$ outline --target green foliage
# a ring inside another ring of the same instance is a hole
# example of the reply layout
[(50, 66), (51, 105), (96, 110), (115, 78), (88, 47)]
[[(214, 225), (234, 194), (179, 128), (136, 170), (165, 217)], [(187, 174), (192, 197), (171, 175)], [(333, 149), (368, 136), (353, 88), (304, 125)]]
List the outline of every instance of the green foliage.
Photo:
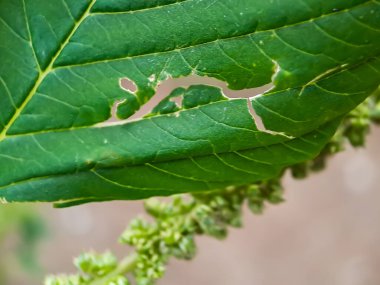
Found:
[(179, 196), (172, 197), (171, 201), (165, 202), (152, 198), (145, 202), (146, 210), (154, 220), (150, 222), (142, 218), (137, 218), (132, 221), (120, 238), (121, 242), (134, 247), (136, 253), (128, 257), (129, 262), (121, 262), (117, 268), (115, 257), (108, 253), (101, 255), (94, 253), (86, 253), (77, 258), (74, 263), (81, 273), (74, 276), (66, 276), (48, 277), (45, 282), (46, 285), (66, 285), (111, 284), (117, 278), (125, 278), (125, 276), (116, 273), (130, 274), (138, 285), (154, 284), (156, 280), (162, 277), (165, 272), (167, 263), (171, 257), (188, 260), (193, 258), (196, 252), (195, 235), (206, 235), (221, 239), (227, 236), (228, 227), (241, 227), (242, 211), (244, 204), (248, 204), (254, 213), (262, 212), (264, 202), (277, 203), (282, 201), (281, 194), (282, 192), (278, 181), (269, 181), (258, 185), (253, 185), (228, 189), (223, 191), (195, 194), (191, 197)]
[[(242, 186), (277, 177), (285, 168), (314, 158), (331, 138), (341, 118), (368, 97), (380, 84), (380, 6), (378, 1), (359, 0), (303, 1), (220, 0), (154, 1), (58, 0), (5, 0), (0, 2), (0, 171), (0, 198), (7, 201), (56, 201), (60, 207), (88, 202), (121, 199), (139, 199), (153, 196), (224, 189), (229, 186)], [(229, 100), (213, 88), (200, 85), (174, 90), (184, 98), (182, 104), (165, 99), (150, 116), (134, 122), (122, 121), (134, 113), (154, 95), (159, 84), (167, 79), (193, 75), (215, 77), (227, 83), (230, 89), (249, 89), (272, 83), (274, 88), (259, 96)], [(126, 78), (134, 82), (138, 90), (128, 90), (119, 83)], [(106, 123), (112, 116), (112, 109), (116, 109), (117, 124)], [(262, 119), (264, 126), (260, 128), (252, 112)]]
[(116, 268), (117, 262), (114, 256), (110, 253), (106, 253), (102, 255), (98, 255), (93, 253), (89, 254), (85, 253), (79, 257), (74, 261), (75, 264), (81, 271), (90, 276), (97, 277), (102, 276), (106, 274)]
[[(116, 268), (118, 264), (116, 258), (111, 253), (107, 252), (103, 254), (98, 254), (94, 252), (90, 252), (88, 253), (84, 253), (74, 260), (74, 263), (79, 270), (81, 271), (81, 275), (55, 276), (57, 277), (51, 276), (46, 278), (45, 283), (47, 285), (76, 285), (95, 284), (94, 282), (98, 282), (96, 284), (113, 285), (129, 285), (129, 282), (124, 276), (116, 274), (108, 277), (107, 275), (113, 272)], [(102, 278), (105, 276), (107, 276), (107, 278), (103, 283)]]
[(264, 201), (280, 202), (278, 184), (269, 182), (264, 184), (233, 188), (218, 192), (213, 192), (198, 194), (194, 194), (190, 200), (180, 196), (175, 197), (169, 202), (161, 202), (156, 199), (148, 200), (145, 204), (147, 212), (154, 218), (154, 222), (150, 223), (142, 219), (134, 219), (121, 237), (121, 241), (135, 248), (137, 255), (137, 262), (133, 273), (138, 284), (152, 284), (164, 274), (166, 265), (170, 257), (181, 259), (192, 259), (196, 252), (195, 235), (206, 235), (221, 239), (225, 238), (229, 227), (241, 227), (242, 208), (245, 202), (255, 206), (254, 210), (263, 206)]

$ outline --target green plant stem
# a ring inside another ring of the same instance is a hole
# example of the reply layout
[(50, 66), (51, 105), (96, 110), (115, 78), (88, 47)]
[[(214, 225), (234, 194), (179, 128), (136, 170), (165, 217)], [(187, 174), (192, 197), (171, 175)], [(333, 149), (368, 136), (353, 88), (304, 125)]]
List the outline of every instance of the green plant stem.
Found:
[(95, 280), (87, 285), (102, 285), (107, 284), (106, 282), (113, 278), (117, 276), (126, 274), (127, 273), (132, 271), (135, 267), (137, 263), (137, 259), (138, 257), (137, 253), (133, 252), (120, 261), (119, 265), (112, 271), (108, 274), (99, 279)]

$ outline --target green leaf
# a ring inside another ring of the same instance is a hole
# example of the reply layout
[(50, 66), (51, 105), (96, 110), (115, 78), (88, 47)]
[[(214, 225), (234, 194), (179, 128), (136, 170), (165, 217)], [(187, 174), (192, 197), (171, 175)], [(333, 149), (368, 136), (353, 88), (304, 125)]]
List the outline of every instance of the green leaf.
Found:
[[(246, 184), (277, 176), (285, 167), (315, 157), (333, 134), (340, 118), (360, 103), (378, 87), (380, 82), (380, 2), (359, 0), (290, 0), (272, 1), (250, 0), (157, 0), (153, 1), (89, 0), (5, 0), (0, 2), (0, 197), (7, 201), (51, 201), (69, 205), (92, 201), (119, 199), (138, 199), (156, 195), (168, 195), (181, 192), (204, 191)], [(214, 87), (198, 86), (174, 90), (171, 97), (182, 96), (182, 105), (168, 99), (156, 107), (149, 117), (133, 122), (125, 121), (154, 95), (159, 83), (171, 78), (189, 76), (193, 74), (215, 78), (226, 82), (230, 89), (250, 89), (273, 82), (274, 88), (262, 95), (245, 99), (227, 99)], [(138, 90), (127, 90), (120, 85), (123, 78), (134, 82)], [(119, 121), (113, 124), (105, 123), (111, 116), (114, 107)]]

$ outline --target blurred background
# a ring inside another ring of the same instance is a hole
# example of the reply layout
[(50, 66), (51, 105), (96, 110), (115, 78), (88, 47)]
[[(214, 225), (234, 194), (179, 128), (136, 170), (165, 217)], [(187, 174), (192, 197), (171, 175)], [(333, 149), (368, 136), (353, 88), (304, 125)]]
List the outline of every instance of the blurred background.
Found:
[[(208, 237), (197, 238), (198, 250), (197, 258), (190, 262), (171, 260), (166, 277), (157, 283), (166, 285), (209, 284), (227, 285), (236, 284), (274, 285), (282, 284), (309, 285), (331, 284), (338, 285), (367, 285), (380, 284), (380, 246), (380, 190), (380, 130), (374, 127), (364, 150), (350, 148), (331, 159), (326, 170), (311, 176), (305, 180), (295, 180), (287, 175), (284, 183), (286, 203), (268, 206), (262, 216), (254, 216), (246, 210), (243, 229), (232, 229), (226, 241), (218, 241)], [(100, 252), (110, 249), (119, 257), (125, 256), (130, 249), (117, 243), (117, 239), (131, 219), (144, 212), (141, 201), (133, 202), (117, 202), (97, 203), (64, 209), (53, 209), (49, 204), (31, 205), (0, 205), (0, 285), (33, 285), (42, 284), (43, 277), (47, 274), (69, 273), (75, 271), (72, 261), (79, 253), (93, 249)], [(172, 90), (173, 85), (162, 85), (160, 93), (161, 97)], [(180, 86), (188, 81), (182, 79)], [(151, 103), (158, 102), (156, 97)], [(259, 93), (264, 90), (255, 90)]]

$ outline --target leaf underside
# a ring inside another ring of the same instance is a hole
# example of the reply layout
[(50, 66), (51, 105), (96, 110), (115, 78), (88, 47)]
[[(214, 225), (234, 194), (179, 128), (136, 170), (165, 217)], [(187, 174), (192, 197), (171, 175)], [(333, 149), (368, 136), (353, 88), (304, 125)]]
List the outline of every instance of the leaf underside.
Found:
[[(69, 205), (87, 202), (120, 199), (140, 199), (155, 195), (169, 195), (182, 192), (204, 191), (251, 183), (276, 176), (287, 166), (315, 157), (333, 135), (341, 117), (358, 105), (380, 85), (380, 2), (359, 0), (279, 0), (273, 1), (251, 0), (157, 0), (153, 1), (133, 0), (3, 0), (0, 4), (0, 198), (5, 201), (49, 201)], [(274, 87), (264, 94), (249, 98), (227, 99), (217, 88), (199, 85), (175, 90), (145, 118), (131, 122), (125, 121), (154, 95), (159, 84), (167, 79), (195, 75), (217, 78), (227, 83), (229, 88), (235, 90), (256, 88), (273, 82)], [(133, 92), (122, 87), (120, 83), (125, 78), (135, 83), (137, 90)], [(107, 124), (115, 106), (118, 123)], [(182, 105), (170, 100), (181, 96)], [(265, 128), (260, 128), (256, 117), (260, 117)]]

